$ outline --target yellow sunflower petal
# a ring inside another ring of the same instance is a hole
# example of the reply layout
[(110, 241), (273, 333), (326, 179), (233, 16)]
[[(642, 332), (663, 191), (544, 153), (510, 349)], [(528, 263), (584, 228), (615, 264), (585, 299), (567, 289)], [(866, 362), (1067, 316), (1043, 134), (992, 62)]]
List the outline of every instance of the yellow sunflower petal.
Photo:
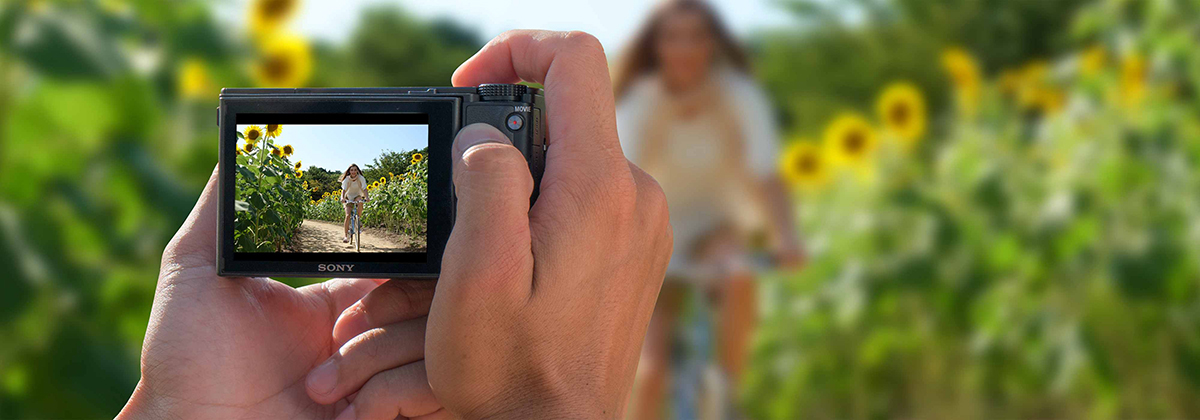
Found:
[(276, 34), (263, 42), (260, 57), (255, 61), (252, 71), (258, 85), (266, 87), (296, 87), (305, 85), (310, 77), (313, 65), (311, 49), (307, 42), (297, 36), (289, 34)]
[(918, 88), (910, 82), (895, 82), (885, 88), (877, 102), (877, 111), (885, 129), (898, 138), (905, 149), (910, 149), (925, 132), (927, 121), (925, 102)]

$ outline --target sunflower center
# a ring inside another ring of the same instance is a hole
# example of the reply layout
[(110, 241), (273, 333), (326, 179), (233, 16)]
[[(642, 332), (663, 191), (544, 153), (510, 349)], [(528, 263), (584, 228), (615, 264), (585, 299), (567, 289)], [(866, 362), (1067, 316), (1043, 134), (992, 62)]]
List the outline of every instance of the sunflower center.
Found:
[(277, 130), (278, 126), (277, 124), (273, 125), (267, 125), (267, 131), (269, 132), (273, 132)]
[(907, 104), (901, 103), (895, 103), (889, 110), (888, 115), (893, 124), (897, 126), (905, 126), (908, 122), (911, 116), (911, 111)]
[(292, 0), (266, 0), (261, 3), (261, 9), (264, 16), (271, 17), (277, 17), (280, 15), (285, 13), (291, 6)]
[(865, 134), (858, 130), (854, 130), (846, 135), (843, 140), (843, 146), (845, 150), (852, 154), (858, 154), (862, 152), (865, 147), (866, 139)]
[(818, 168), (818, 162), (815, 156), (809, 155), (804, 155), (798, 160), (799, 168), (802, 173), (806, 173), (810, 174), (816, 172)]
[(260, 134), (258, 130), (250, 130), (246, 135), (247, 138), (251, 140), (256, 140), (259, 138)]
[(291, 73), (292, 69), (291, 63), (281, 55), (271, 55), (264, 60), (263, 67), (264, 73), (269, 78), (273, 80), (279, 80), (284, 78)]

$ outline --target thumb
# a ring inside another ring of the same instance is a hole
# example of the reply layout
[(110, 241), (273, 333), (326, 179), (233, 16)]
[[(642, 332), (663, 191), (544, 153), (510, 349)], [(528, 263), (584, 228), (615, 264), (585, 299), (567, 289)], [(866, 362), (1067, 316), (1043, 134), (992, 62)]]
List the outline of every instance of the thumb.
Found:
[[(459, 289), (458, 285), (483, 293), (486, 300), (501, 296), (518, 297), (528, 293), (533, 260), (530, 249), (529, 208), (533, 184), (525, 157), (499, 129), (484, 123), (476, 123), (463, 128), (455, 138), (452, 155), (453, 163), (453, 179), (457, 200), (455, 224), (444, 253), (442, 273), (438, 289)], [(448, 294), (472, 293), (468, 290), (457, 290)], [(469, 296), (457, 296), (461, 299), (474, 300)]]

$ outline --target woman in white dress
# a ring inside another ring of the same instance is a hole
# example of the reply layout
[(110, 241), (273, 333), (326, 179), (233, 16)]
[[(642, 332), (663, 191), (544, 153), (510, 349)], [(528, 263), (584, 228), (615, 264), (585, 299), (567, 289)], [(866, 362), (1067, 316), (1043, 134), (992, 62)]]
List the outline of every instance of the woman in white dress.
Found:
[(351, 211), (354, 206), (357, 206), (357, 213), (361, 219), (363, 212), (363, 202), (354, 202), (361, 197), (365, 201), (369, 198), (366, 186), (365, 179), (357, 165), (352, 163), (347, 169), (338, 179), (342, 184), (342, 194), (340, 198), (345, 208), (344, 231), (343, 243), (350, 242), (350, 237), (349, 232)]
[(776, 173), (778, 144), (772, 106), (750, 76), (746, 56), (708, 4), (694, 0), (666, 1), (653, 13), (620, 62), (615, 73), (618, 131), (626, 157), (655, 177), (667, 197), (675, 242), (671, 263), (646, 338), (630, 411), (633, 419), (658, 418), (668, 388), (672, 331), (687, 288), (710, 297), (717, 313), (717, 354), (726, 380), (735, 386), (745, 362), (747, 342), (754, 325), (755, 305), (754, 275), (748, 256), (748, 238), (757, 233), (767, 234), (779, 263), (799, 264), (800, 248), (785, 190)]

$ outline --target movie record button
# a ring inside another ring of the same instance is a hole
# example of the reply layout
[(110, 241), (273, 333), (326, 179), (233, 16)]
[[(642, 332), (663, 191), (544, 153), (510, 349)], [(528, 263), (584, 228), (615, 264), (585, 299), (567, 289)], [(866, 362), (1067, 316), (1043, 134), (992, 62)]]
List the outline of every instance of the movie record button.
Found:
[(514, 113), (508, 116), (506, 120), (506, 127), (511, 131), (518, 131), (523, 127), (524, 123), (524, 118), (520, 114)]

